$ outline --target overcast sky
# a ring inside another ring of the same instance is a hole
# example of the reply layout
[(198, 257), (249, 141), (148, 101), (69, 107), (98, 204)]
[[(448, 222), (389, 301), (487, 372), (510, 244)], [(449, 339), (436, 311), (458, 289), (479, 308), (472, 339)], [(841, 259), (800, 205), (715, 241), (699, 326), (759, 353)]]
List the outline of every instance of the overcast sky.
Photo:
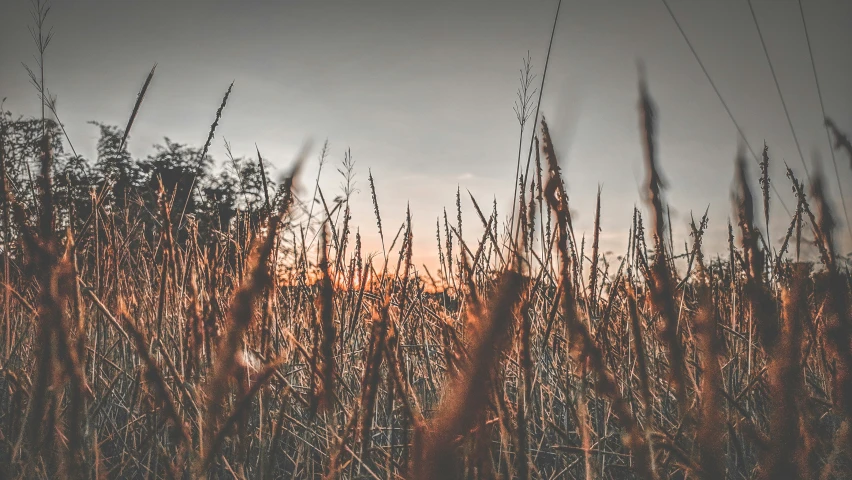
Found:
[[(522, 59), (528, 51), (540, 76), (556, 5), (555, 1), (493, 2), (196, 2), (126, 1), (96, 2), (55, 0), (48, 21), (56, 34), (46, 56), (46, 84), (58, 100), (58, 112), (78, 152), (93, 159), (98, 131), (88, 120), (124, 126), (147, 71), (157, 62), (157, 71), (132, 131), (129, 147), (134, 156), (146, 156), (165, 135), (175, 141), (201, 146), (229, 82), (236, 82), (210, 152), (224, 160), (223, 138), (229, 141), (237, 155), (252, 155), (255, 143), (282, 173), (305, 140), (330, 140), (331, 156), (322, 184), (334, 197), (340, 179), (335, 170), (349, 147), (356, 162), (357, 186), (353, 216), (369, 248), (379, 249), (366, 177), (368, 168), (374, 173), (385, 229), (396, 231), (409, 201), (414, 219), (415, 262), (435, 264), (435, 220), (444, 206), (453, 208), (456, 187), (461, 185), (467, 225), (479, 223), (464, 189), (488, 206), (495, 197), (502, 217), (510, 210), (519, 131), (512, 107)], [(623, 253), (633, 205), (642, 203), (640, 189), (645, 177), (639, 131), (636, 60), (646, 64), (651, 92), (659, 109), (660, 164), (667, 182), (677, 246), (682, 245), (690, 210), (698, 216), (710, 205), (710, 233), (704, 245), (720, 252), (725, 243), (737, 132), (660, 0), (576, 0), (562, 4), (542, 105), (560, 155), (578, 230), (591, 232), (596, 187), (603, 185), (602, 248)], [(789, 207), (794, 206), (783, 168), (784, 160), (803, 178), (805, 174), (745, 0), (669, 0), (672, 7), (755, 150), (769, 143), (773, 178)], [(843, 216), (797, 2), (793, 0), (753, 0), (757, 15), (807, 162), (819, 153), (839, 218)], [(852, 130), (852, 1), (803, 0), (826, 111), (847, 133)], [(3, 0), (0, 39), (0, 98), (6, 97), (5, 108), (17, 114), (35, 115), (39, 102), (21, 63), (33, 64), (35, 48), (27, 30), (30, 4), (23, 0)], [(852, 173), (848, 157), (837, 156), (849, 210), (852, 206)], [(772, 240), (783, 235), (789, 218), (776, 200)], [(317, 166), (314, 159), (301, 182), (310, 185)], [(848, 253), (851, 244), (843, 226), (840, 231)], [(754, 181), (757, 165), (749, 163)]]

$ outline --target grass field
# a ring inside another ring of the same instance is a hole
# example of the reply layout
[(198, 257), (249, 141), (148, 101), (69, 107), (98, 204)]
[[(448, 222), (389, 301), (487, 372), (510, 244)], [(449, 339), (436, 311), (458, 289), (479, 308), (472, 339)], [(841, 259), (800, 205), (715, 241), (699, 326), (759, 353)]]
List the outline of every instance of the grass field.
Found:
[[(524, 478), (852, 478), (852, 273), (834, 237), (841, 236), (817, 171), (808, 185), (789, 170), (787, 179), (769, 179), (770, 155), (737, 158), (727, 252), (706, 252), (701, 248), (708, 218), (693, 219), (687, 249), (674, 246), (656, 151), (655, 109), (643, 78), (637, 95), (646, 173), (643, 208), (635, 211), (625, 251), (614, 260), (599, 250), (600, 199), (589, 244), (574, 233), (566, 188), (546, 122), (531, 115), (532, 79), (521, 85), (519, 123), (536, 129), (528, 168), (519, 157), (514, 214), (506, 221), (460, 193), (432, 232), (413, 232), (410, 212), (402, 226), (383, 224), (373, 173), (368, 176), (376, 217), (359, 225), (379, 231), (381, 252), (367, 252), (350, 216), (348, 182), (337, 199), (318, 188), (296, 195), (293, 185), (310, 153), (306, 148), (281, 181), (270, 179), (263, 159), (231, 159), (231, 176), (213, 174), (206, 153), (231, 92), (225, 94), (205, 146), (198, 150), (172, 145), (146, 160), (133, 160), (124, 146), (153, 74), (152, 69), (125, 129), (102, 126), (96, 164), (71, 153), (53, 104), (37, 71), (31, 76), (44, 101), (45, 118), (15, 119), (8, 113), (0, 114), (3, 293), (0, 333), (0, 478)], [(794, 189), (796, 200), (782, 244), (767, 239), (774, 186)], [(431, 273), (417, 272), (411, 262), (414, 234), (435, 237), (439, 263)], [(852, 144), (827, 118), (838, 155), (852, 161)], [(462, 225), (463, 209), (474, 208), (481, 224)], [(341, 172), (346, 180), (355, 167), (345, 161)]]

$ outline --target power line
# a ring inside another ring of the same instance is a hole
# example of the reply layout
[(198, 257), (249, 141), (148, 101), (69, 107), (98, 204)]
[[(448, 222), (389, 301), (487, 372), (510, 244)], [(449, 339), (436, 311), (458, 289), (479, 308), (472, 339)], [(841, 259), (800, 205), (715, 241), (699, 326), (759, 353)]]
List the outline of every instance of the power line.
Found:
[(752, 0), (747, 0), (754, 24), (761, 42), (764, 54), (769, 66), (784, 112), (802, 164), (809, 182), (811, 181), (809, 171), (803, 155), (802, 150), (789, 113), (780, 85), (763, 36), (752, 4)]
[[(690, 40), (681, 25), (670, 6), (667, 0), (661, 0), (678, 29), (680, 33), (703, 72), (736, 129), (740, 137), (746, 145), (749, 151), (756, 162), (760, 165), (760, 161), (730, 109), (720, 92)], [(769, 184), (787, 214), (791, 215), (790, 211), (784, 202), (774, 183)]]
[[(817, 92), (819, 100), (822, 118), (825, 119), (826, 115), (823, 98), (810, 40), (809, 34), (801, 0), (798, 0), (799, 9), (808, 49), (811, 64)], [(838, 189), (841, 197), (841, 202), (843, 209), (848, 233), (852, 240), (852, 227), (850, 223), (845, 201), (834, 149), (831, 143), (831, 138), (828, 125), (823, 122), (825, 127), (826, 136), (830, 153), (835, 171)]]

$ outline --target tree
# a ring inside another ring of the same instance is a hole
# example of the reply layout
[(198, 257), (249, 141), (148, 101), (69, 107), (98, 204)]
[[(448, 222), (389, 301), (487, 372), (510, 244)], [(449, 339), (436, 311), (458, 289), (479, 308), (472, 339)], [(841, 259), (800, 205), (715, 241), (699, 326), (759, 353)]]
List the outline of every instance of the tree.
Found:
[(93, 204), (98, 185), (102, 184), (102, 179), (95, 172), (87, 160), (80, 156), (71, 156), (63, 161), (56, 164), (54, 175), (54, 188), (56, 196), (58, 227), (71, 226), (73, 232), (78, 232), (86, 220), (93, 211)]
[(141, 183), (141, 173), (138, 167), (133, 161), (126, 147), (122, 147), (122, 141), (123, 131), (117, 127), (95, 122), (90, 122), (100, 128), (100, 135), (97, 145), (98, 156), (94, 169), (101, 182), (108, 182), (106, 205), (110, 206), (116, 211), (122, 211), (126, 209), (136, 194)]

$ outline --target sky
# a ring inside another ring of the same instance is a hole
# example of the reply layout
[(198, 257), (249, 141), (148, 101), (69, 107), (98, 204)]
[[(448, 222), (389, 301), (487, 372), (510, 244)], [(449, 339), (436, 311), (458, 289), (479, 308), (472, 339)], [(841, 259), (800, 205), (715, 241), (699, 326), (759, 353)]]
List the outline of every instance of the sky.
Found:
[[(233, 80), (234, 88), (210, 149), (215, 159), (224, 160), (224, 138), (237, 156), (253, 156), (255, 143), (281, 175), (306, 141), (313, 140), (313, 155), (301, 179), (303, 193), (309, 196), (317, 171), (319, 146), (328, 138), (331, 153), (320, 181), (327, 198), (340, 194), (338, 169), (348, 148), (355, 160), (356, 186), (352, 215), (368, 249), (380, 250), (367, 181), (368, 170), (374, 175), (384, 229), (395, 232), (410, 204), (414, 225), (414, 265), (434, 267), (436, 260), (435, 222), (445, 206), (453, 218), (456, 189), (461, 187), (466, 241), (473, 243), (478, 221), (467, 191), (487, 210), (495, 199), (502, 219), (510, 214), (520, 131), (512, 108), (523, 58), (529, 53), (539, 86), (557, 1), (299, 2), (54, 1), (47, 21), (55, 34), (45, 57), (46, 85), (57, 98), (58, 112), (78, 153), (94, 159), (98, 131), (92, 120), (124, 127), (147, 72), (157, 63), (157, 71), (132, 130), (128, 148), (135, 157), (146, 157), (163, 138), (200, 147), (204, 141), (224, 92)], [(690, 212), (699, 217), (709, 205), (710, 224), (704, 245), (713, 252), (725, 251), (738, 133), (660, 0), (576, 0), (562, 3), (540, 108), (549, 123), (571, 200), (577, 234), (592, 233), (596, 189), (602, 187), (602, 251), (624, 252), (634, 204), (645, 208), (642, 192), (645, 180), (638, 117), (637, 61), (643, 61), (659, 119), (659, 163), (668, 187), (664, 199), (670, 205), (676, 250), (683, 250)], [(772, 178), (789, 209), (795, 206), (784, 171), (784, 161), (803, 179), (804, 171), (746, 0), (668, 1), (751, 145), (759, 152), (765, 140), (770, 149)], [(852, 211), (852, 171), (849, 158), (838, 152), (836, 174), (831, 158), (797, 1), (793, 0), (752, 0), (806, 163), (820, 157), (837, 218), (843, 218), (837, 180), (843, 185), (847, 208)], [(844, 131), (852, 131), (852, 2), (843, 0), (803, 0), (825, 111)], [(21, 62), (34, 66), (35, 47), (28, 32), (30, 4), (27, 0), (2, 0), (0, 38), (0, 97), (14, 114), (36, 115), (40, 105)], [(790, 218), (775, 198), (769, 237), (779, 244)], [(842, 219), (837, 234), (843, 253), (852, 251), (852, 243)], [(752, 187), (757, 192), (757, 165), (749, 161)]]

